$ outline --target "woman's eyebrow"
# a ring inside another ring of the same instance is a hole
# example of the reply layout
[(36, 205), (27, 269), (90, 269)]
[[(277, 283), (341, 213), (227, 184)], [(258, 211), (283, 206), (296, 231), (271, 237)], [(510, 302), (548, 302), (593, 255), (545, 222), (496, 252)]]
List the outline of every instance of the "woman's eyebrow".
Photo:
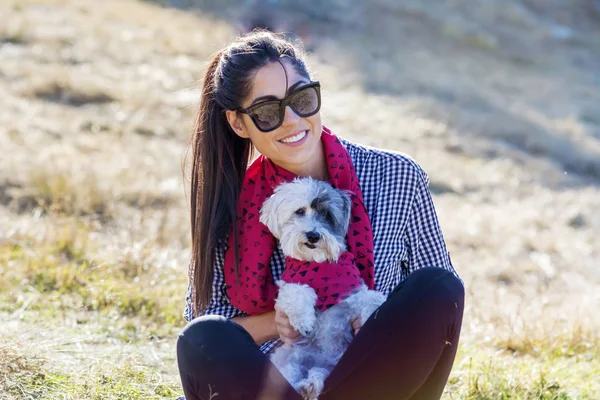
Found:
[[(249, 107), (255, 104), (260, 101), (265, 100), (280, 100), (280, 99), (273, 95), (264, 95), (266, 96), (262, 96), (255, 99), (254, 100)], [(292, 92), (292, 91), (302, 84), (306, 83), (310, 83), (303, 79), (299, 81), (290, 86), (288, 90), (288, 93)]]

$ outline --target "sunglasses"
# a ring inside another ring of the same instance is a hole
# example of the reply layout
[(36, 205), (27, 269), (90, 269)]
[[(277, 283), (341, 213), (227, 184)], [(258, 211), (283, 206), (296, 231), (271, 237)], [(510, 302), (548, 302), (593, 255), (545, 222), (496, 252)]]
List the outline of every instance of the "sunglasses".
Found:
[(259, 103), (245, 109), (241, 108), (236, 109), (235, 111), (249, 115), (257, 128), (263, 132), (269, 132), (274, 130), (281, 126), (283, 122), (286, 108), (288, 105), (299, 117), (309, 117), (316, 114), (319, 110), (321, 105), (320, 90), (320, 82), (313, 82), (296, 90), (283, 99), (279, 100), (270, 100)]

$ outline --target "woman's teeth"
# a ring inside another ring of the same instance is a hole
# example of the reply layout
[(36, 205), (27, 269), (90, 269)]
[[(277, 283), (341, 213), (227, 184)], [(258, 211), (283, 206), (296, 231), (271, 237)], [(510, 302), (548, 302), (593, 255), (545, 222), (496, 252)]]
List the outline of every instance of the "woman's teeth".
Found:
[(293, 143), (302, 140), (307, 133), (307, 131), (304, 131), (300, 133), (291, 137), (281, 140), (281, 142), (286, 143)]

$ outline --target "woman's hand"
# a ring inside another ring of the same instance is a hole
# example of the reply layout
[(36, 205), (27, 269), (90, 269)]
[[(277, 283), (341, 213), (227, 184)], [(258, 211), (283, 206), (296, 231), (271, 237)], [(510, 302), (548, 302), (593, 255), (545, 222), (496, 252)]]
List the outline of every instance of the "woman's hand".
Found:
[(292, 344), (298, 341), (300, 337), (300, 333), (293, 328), (286, 313), (281, 310), (275, 305), (275, 322), (279, 336), (282, 341), (287, 344)]
[(359, 317), (358, 319), (354, 319), (351, 323), (353, 334), (355, 336), (357, 335), (363, 324), (362, 323)]

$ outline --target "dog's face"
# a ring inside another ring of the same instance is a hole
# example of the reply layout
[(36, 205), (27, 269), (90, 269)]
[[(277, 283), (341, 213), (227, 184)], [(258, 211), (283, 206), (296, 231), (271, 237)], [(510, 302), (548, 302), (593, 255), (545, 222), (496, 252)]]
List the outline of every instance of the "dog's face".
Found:
[(337, 261), (339, 256), (346, 248), (345, 241), (350, 219), (351, 202), (349, 194), (343, 191), (333, 188), (329, 183), (308, 178), (296, 178), (294, 181), (282, 184), (275, 188), (273, 195), (265, 201), (261, 209), (260, 222), (266, 225), (274, 236), (280, 240), (284, 254), (300, 260), (321, 262), (328, 261)]

